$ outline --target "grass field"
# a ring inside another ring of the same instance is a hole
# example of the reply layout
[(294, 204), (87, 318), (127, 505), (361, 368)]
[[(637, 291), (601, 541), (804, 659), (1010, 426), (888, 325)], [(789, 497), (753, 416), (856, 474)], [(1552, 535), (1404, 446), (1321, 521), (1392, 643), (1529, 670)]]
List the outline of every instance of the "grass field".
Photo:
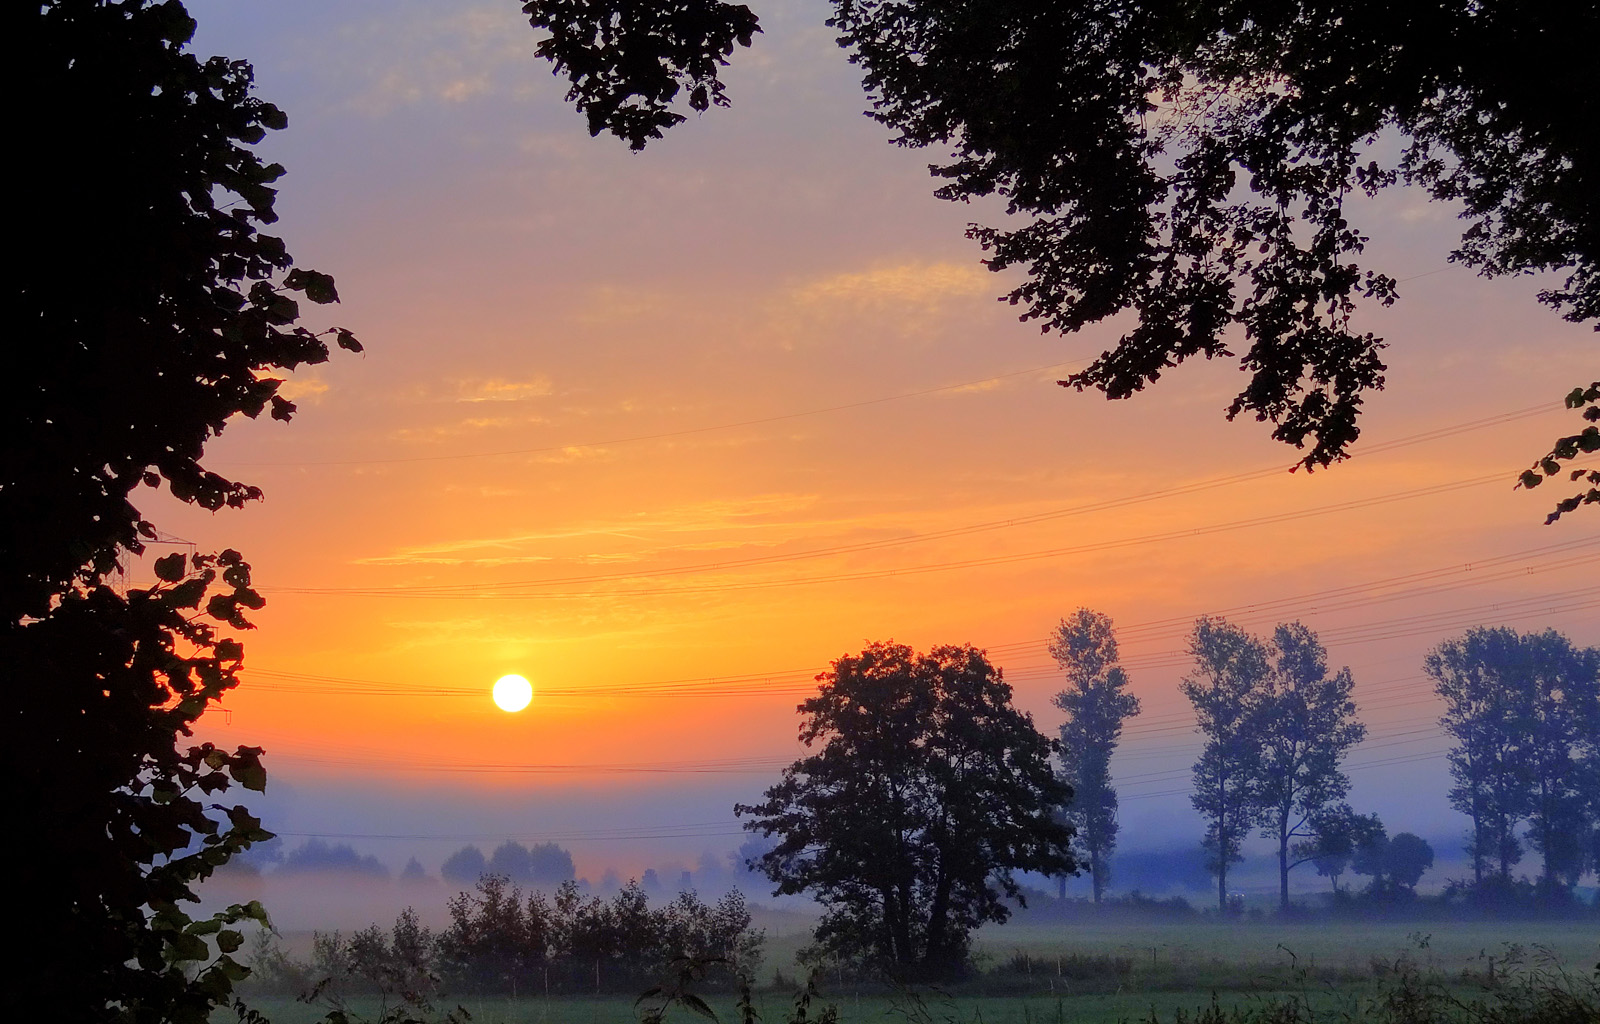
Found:
[[(901, 1021), (905, 1024), (1111, 1024), (1144, 1020), (1153, 1008), (1166, 1021), (1176, 1009), (1192, 1012), (1210, 1001), (1210, 993), (1130, 993), (1051, 997), (990, 996), (986, 997), (923, 995), (920, 1003), (883, 994), (849, 996), (836, 1000), (841, 1024), (867, 1024), (884, 1021)], [(448, 1001), (437, 1008), (441, 1014), (459, 1002), (469, 1010), (473, 1024), (632, 1024), (638, 1019), (632, 999), (623, 998), (576, 998), (528, 999), (490, 998)], [(276, 998), (250, 1001), (276, 1024), (308, 1024), (320, 1020), (326, 1010)], [(792, 1001), (784, 993), (758, 993), (754, 1002), (764, 1022), (784, 1021)], [(738, 1021), (732, 996), (707, 1000), (724, 1024)], [(350, 1000), (348, 1009), (375, 1021), (380, 1007), (376, 1000)], [(1218, 997), (1223, 1005), (1272, 997), (1272, 991)], [(685, 1010), (670, 1012), (668, 1021), (688, 1022), (704, 1020)], [(1331, 1005), (1336, 995), (1324, 998)], [(217, 1016), (219, 1022), (233, 1016)]]
[[(925, 991), (911, 997), (821, 980), (824, 997), (838, 1007), (842, 1024), (898, 1020), (911, 1024), (1106, 1024), (1149, 1019), (1152, 1010), (1165, 1022), (1179, 1009), (1192, 1012), (1216, 999), (1223, 1007), (1259, 1002), (1292, 992), (1330, 1010), (1346, 1008), (1375, 991), (1400, 956), (1445, 978), (1460, 978), (1464, 969), (1482, 977), (1492, 959), (1503, 974), (1511, 946), (1548, 950), (1556, 966), (1586, 977), (1600, 958), (1600, 929), (1592, 922), (1519, 922), (1434, 925), (1264, 922), (1224, 924), (1197, 922), (1170, 924), (1011, 925), (984, 930), (976, 946), (987, 968), (1002, 965), (1025, 953), (1025, 969), (1008, 971), (947, 992)], [(462, 1003), (476, 1021), (491, 1024), (628, 1024), (638, 1017), (631, 997), (463, 998), (441, 1000), (440, 1011)], [(769, 938), (766, 974), (776, 969), (794, 977), (793, 955), (806, 936), (777, 926)], [(251, 999), (277, 1024), (311, 1024), (326, 1010), (287, 999)], [(793, 997), (779, 990), (756, 992), (755, 1003), (764, 1020), (775, 1024), (786, 1019)], [(737, 1021), (733, 996), (712, 994), (707, 999), (725, 1024)], [(371, 1020), (377, 1017), (377, 1001), (352, 999), (349, 1008)], [(700, 1021), (688, 1012), (675, 1010), (668, 1020)]]

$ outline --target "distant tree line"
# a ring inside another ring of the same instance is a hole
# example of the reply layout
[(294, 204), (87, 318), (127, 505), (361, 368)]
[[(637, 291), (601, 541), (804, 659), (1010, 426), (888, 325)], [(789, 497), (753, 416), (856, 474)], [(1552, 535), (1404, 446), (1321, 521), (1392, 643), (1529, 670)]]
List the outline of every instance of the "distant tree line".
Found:
[(528, 893), (502, 876), (488, 874), (449, 901), (450, 925), (438, 933), (422, 925), (409, 907), (388, 931), (374, 925), (351, 934), (316, 933), (310, 961), (295, 961), (262, 932), (253, 960), (257, 985), (297, 995), (314, 991), (334, 1001), (359, 993), (431, 998), (441, 993), (516, 994), (636, 993), (664, 975), (675, 961), (687, 959), (713, 964), (705, 983), (730, 988), (740, 977), (753, 978), (760, 965), (765, 936), (754, 928), (743, 895), (733, 890), (709, 905), (691, 891), (655, 908), (640, 885), (631, 881), (609, 900), (584, 895), (573, 881), (563, 882), (551, 896), (539, 891)]
[(508, 841), (497, 847), (487, 859), (478, 847), (469, 845), (455, 852), (442, 863), (441, 874), (446, 881), (466, 885), (474, 884), (482, 875), (489, 874), (499, 876), (519, 885), (553, 888), (576, 878), (575, 865), (571, 853), (553, 842), (536, 844), (530, 848), (514, 841)]
[[(1278, 865), (1280, 909), (1290, 908), (1289, 877), (1293, 869), (1309, 862), (1339, 890), (1338, 879), (1347, 870), (1369, 876), (1368, 899), (1407, 898), (1435, 858), (1430, 843), (1409, 832), (1390, 836), (1375, 815), (1356, 813), (1344, 799), (1351, 785), (1341, 762), (1367, 731), (1357, 719), (1350, 670), (1331, 671), (1319, 637), (1301, 623), (1280, 624), (1266, 640), (1218, 617), (1197, 619), (1187, 645), (1195, 665), (1179, 686), (1192, 705), (1205, 743), (1193, 769), (1193, 804), (1207, 823), (1202, 845), (1223, 913), (1235, 910), (1226, 880), (1252, 830), (1273, 842)], [(1471, 888), (1488, 897), (1514, 889), (1510, 872), (1528, 846), (1543, 856), (1536, 896), (1562, 900), (1585, 873), (1600, 868), (1600, 649), (1580, 649), (1554, 630), (1525, 635), (1508, 628), (1478, 628), (1445, 642), (1427, 655), (1424, 666), (1446, 708), (1440, 723), (1452, 738), (1450, 804), (1471, 819), (1467, 850), (1475, 869)], [(1048, 647), (1069, 684), (1054, 700), (1067, 717), (1060, 730), (1062, 771), (1075, 792), (1063, 813), (1077, 828), (1098, 903), (1108, 880), (1109, 856), (1117, 837), (1117, 799), (1108, 768), (1125, 720), (1140, 711), (1119, 665), (1112, 621), (1100, 613), (1082, 609), (1061, 622)]]

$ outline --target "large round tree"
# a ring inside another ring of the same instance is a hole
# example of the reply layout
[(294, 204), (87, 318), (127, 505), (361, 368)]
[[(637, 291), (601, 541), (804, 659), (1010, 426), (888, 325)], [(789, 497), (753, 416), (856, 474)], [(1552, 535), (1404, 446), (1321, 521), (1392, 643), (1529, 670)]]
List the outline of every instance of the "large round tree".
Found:
[(950, 977), (964, 970), (972, 928), (1009, 918), (1008, 898), (1023, 902), (1015, 871), (1060, 875), (1077, 870), (1069, 848), (1074, 831), (1054, 816), (1072, 793), (1054, 772), (1049, 758), (1057, 745), (1036, 730), (1030, 716), (1011, 707), (1012, 690), (982, 652), (969, 646), (942, 646), (924, 655), (897, 643), (877, 643), (833, 663), (816, 696), (801, 704), (800, 740), (820, 749), (792, 764), (759, 804), (736, 806), (746, 829), (779, 839), (778, 845), (750, 864), (776, 882), (778, 894), (810, 893), (827, 909), (816, 933), (817, 952), (902, 978)]

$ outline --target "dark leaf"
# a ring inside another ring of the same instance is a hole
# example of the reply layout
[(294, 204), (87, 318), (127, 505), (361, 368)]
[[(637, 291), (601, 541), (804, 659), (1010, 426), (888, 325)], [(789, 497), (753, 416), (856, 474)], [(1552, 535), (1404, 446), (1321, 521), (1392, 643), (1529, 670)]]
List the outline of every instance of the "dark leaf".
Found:
[(182, 579), (186, 573), (186, 560), (184, 554), (176, 552), (157, 559), (153, 562), (153, 570), (158, 579), (174, 583)]

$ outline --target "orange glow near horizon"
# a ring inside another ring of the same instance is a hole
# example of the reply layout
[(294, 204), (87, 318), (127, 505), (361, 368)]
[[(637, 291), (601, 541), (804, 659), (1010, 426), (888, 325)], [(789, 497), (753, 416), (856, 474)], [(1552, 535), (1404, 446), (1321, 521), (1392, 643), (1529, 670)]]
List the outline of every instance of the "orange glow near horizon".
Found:
[[(1594, 535), (1594, 515), (1541, 526), (1552, 491), (1512, 491), (1515, 475), (1570, 425), (1558, 397), (1593, 370), (1591, 333), (1535, 306), (1536, 281), (1484, 282), (1444, 264), (1457, 223), (1412, 195), (1394, 194), (1360, 212), (1374, 235), (1370, 265), (1408, 281), (1396, 307), (1361, 314), (1391, 342), (1389, 388), (1370, 399), (1354, 460), (1315, 474), (1281, 472), (1296, 457), (1260, 423), (1226, 423), (1221, 412), (1245, 380), (1227, 360), (1178, 367), (1149, 392), (1115, 404), (1054, 383), (1116, 341), (1120, 321), (1066, 339), (1042, 335), (995, 298), (1016, 281), (984, 271), (964, 225), (999, 213), (935, 201), (921, 155), (893, 149), (859, 113), (860, 89), (826, 34), (767, 21), (761, 59), (731, 69), (736, 105), (686, 124), (640, 155), (586, 133), (540, 65), (488, 45), (459, 59), (493, 62), (482, 78), (423, 80), (438, 64), (377, 34), (341, 61), (310, 61), (298, 49), (260, 58), (262, 90), (297, 118), (286, 138), (283, 233), (300, 259), (337, 275), (343, 302), (328, 320), (355, 329), (367, 351), (294, 374), (285, 391), (300, 405), (292, 424), (238, 421), (210, 449), (213, 467), (264, 487), (266, 501), (217, 516), (158, 497), (148, 505), (154, 523), (207, 549), (239, 548), (266, 597), (227, 724), (208, 715), (205, 738), (264, 745), (275, 778), (388, 778), (499, 791), (741, 778), (753, 792), (798, 752), (796, 707), (830, 661), (875, 639), (988, 648), (1041, 730), (1054, 731), (1056, 677), (1043, 643), (1058, 619), (1083, 605), (1112, 615), (1144, 714), (1128, 727), (1124, 750), (1151, 759), (1192, 743), (1178, 690), (1187, 625), (1200, 613), (1225, 613), (1260, 633), (1296, 617), (1324, 634), (1333, 666), (1350, 665), (1375, 743), (1434, 717), (1419, 666), (1424, 651), (1473, 624), (1554, 625), (1584, 643), (1600, 643), (1600, 615), (1580, 597), (1599, 549), (1534, 550)], [(536, 679), (533, 704), (508, 715), (486, 700), (485, 683), (516, 667)], [(482, 15), (520, 41), (528, 30), (513, 11)], [(355, 77), (324, 82), (320, 62)], [(1531, 551), (1481, 572), (1468, 566)]]

